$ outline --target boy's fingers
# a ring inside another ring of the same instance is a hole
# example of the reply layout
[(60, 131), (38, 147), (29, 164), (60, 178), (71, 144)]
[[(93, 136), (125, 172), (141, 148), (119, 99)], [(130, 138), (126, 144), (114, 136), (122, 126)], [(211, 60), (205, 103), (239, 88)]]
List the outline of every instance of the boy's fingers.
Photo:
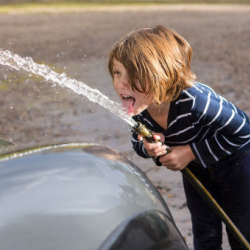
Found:
[[(160, 141), (161, 137), (158, 135), (154, 135), (154, 138), (156, 141)], [(162, 142), (161, 143), (162, 145)]]
[(161, 138), (159, 135), (155, 135), (153, 136), (155, 140), (160, 140)]
[(159, 152), (163, 152), (166, 153), (166, 150), (167, 146), (166, 145), (162, 145), (159, 143), (157, 148), (155, 149)]
[(163, 164), (170, 165), (169, 155), (167, 154), (164, 155), (160, 158), (160, 162)]
[(161, 136), (160, 135), (156, 135), (156, 134), (152, 137), (156, 140), (159, 141), (163, 144), (162, 140), (163, 142), (163, 140)]
[(154, 145), (156, 144), (146, 142), (146, 140), (143, 141), (146, 151), (147, 149), (148, 153), (150, 151), (152, 153), (156, 153), (158, 149), (157, 146), (158, 145)]
[(148, 146), (149, 151), (150, 150), (155, 154), (157, 154), (157, 156), (163, 155), (167, 153), (166, 148), (166, 146), (154, 145), (152, 145), (152, 144)]
[(138, 140), (141, 141), (143, 140), (143, 137), (139, 135), (138, 136)]
[(158, 143), (152, 143), (150, 144), (150, 148), (155, 150), (156, 151), (164, 151), (165, 150), (165, 146), (163, 146), (161, 142), (156, 142)]
[(164, 156), (166, 153), (166, 151), (160, 151), (156, 153), (156, 156)]

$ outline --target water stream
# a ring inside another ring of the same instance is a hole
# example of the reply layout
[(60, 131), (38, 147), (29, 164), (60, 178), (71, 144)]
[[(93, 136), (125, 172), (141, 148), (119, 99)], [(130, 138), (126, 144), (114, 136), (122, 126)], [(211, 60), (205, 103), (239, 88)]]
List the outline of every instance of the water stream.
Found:
[(0, 64), (9, 66), (17, 70), (23, 69), (27, 71), (35, 74), (44, 77), (46, 81), (51, 81), (58, 84), (62, 87), (66, 87), (78, 94), (82, 95), (88, 98), (90, 101), (95, 102), (101, 105), (105, 108), (125, 121), (133, 127), (137, 124), (128, 114), (127, 116), (126, 110), (118, 103), (111, 100), (106, 96), (102, 94), (99, 90), (91, 88), (82, 82), (70, 78), (64, 73), (61, 74), (57, 73), (47, 66), (43, 64), (38, 64), (34, 62), (32, 58), (28, 57), (24, 58), (7, 50), (0, 50)]

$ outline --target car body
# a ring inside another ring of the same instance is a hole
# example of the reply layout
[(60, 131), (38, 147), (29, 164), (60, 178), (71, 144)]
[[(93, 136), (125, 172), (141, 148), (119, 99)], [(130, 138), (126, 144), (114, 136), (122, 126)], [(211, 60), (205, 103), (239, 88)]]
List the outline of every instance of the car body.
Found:
[(1, 150), (0, 163), (0, 250), (34, 250), (112, 250), (117, 249), (128, 250), (139, 249), (144, 250), (148, 249), (155, 250), (169, 249), (188, 250), (187, 246), (175, 224), (172, 216), (164, 200), (159, 192), (142, 171), (134, 164), (121, 154), (111, 149), (99, 145), (84, 143), (70, 143), (44, 146), (18, 150)]

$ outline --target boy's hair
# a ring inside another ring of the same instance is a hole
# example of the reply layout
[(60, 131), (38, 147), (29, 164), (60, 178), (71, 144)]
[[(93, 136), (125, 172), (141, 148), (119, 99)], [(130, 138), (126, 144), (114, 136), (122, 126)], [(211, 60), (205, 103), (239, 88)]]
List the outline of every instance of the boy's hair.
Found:
[[(131, 32), (116, 43), (109, 56), (109, 71), (113, 79), (114, 77), (114, 69), (113, 60), (115, 59), (123, 64), (129, 76), (129, 78), (132, 89), (147, 95), (153, 93), (154, 101), (158, 104), (165, 101), (172, 101), (178, 97), (181, 91), (190, 87), (196, 78), (196, 77), (191, 70), (190, 66), (192, 55), (192, 49), (188, 42), (184, 38), (174, 31), (160, 25), (153, 28), (144, 28)], [(139, 78), (141, 85), (141, 89), (136, 86), (135, 81), (135, 77)], [(146, 84), (147, 80), (150, 83), (148, 88)]]

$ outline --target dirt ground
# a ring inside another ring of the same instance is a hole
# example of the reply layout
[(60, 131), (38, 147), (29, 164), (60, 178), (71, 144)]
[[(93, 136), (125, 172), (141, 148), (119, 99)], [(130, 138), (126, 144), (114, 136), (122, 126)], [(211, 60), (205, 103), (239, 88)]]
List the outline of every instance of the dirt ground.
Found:
[[(25, 57), (32, 57), (35, 62), (48, 65), (58, 72), (64, 72), (70, 77), (83, 82), (93, 88), (98, 89), (113, 100), (118, 101), (113, 89), (111, 80), (107, 68), (107, 57), (110, 49), (116, 40), (130, 31), (142, 27), (160, 24), (173, 28), (188, 40), (194, 51), (193, 55), (192, 68), (197, 76), (197, 81), (210, 85), (220, 94), (250, 114), (249, 98), (250, 94), (250, 10), (249, 6), (240, 7), (234, 6), (217, 6), (210, 7), (204, 5), (192, 8), (167, 8), (135, 9), (131, 8), (93, 11), (59, 12), (22, 14), (24, 13), (0, 14), (0, 49), (11, 51)], [(169, 207), (182, 234), (186, 239), (188, 246), (192, 249), (192, 236), (190, 216), (186, 203), (180, 173), (169, 171), (163, 168), (155, 167), (151, 161), (138, 158), (131, 148), (129, 126), (96, 103), (92, 103), (82, 96), (78, 96), (73, 92), (44, 81), (44, 79), (22, 71), (18, 72), (5, 66), (0, 65), (0, 137), (13, 141), (19, 145), (27, 145), (66, 142), (86, 142), (97, 143), (114, 149), (125, 155), (144, 171), (161, 192)], [(229, 249), (227, 238), (224, 237), (223, 249)]]

